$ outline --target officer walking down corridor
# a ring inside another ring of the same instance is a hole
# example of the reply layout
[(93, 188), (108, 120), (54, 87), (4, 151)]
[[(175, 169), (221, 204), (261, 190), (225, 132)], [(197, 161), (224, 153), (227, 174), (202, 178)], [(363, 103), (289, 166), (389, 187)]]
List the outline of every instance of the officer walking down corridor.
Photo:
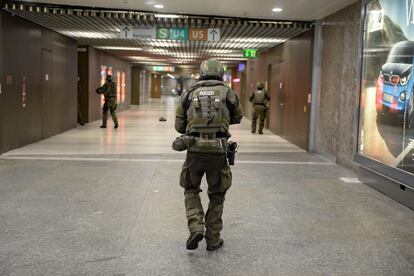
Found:
[[(180, 184), (185, 190), (185, 205), (190, 235), (185, 246), (189, 251), (198, 248), (198, 243), (205, 237), (207, 245), (207, 250), (211, 251), (222, 247), (224, 242), (220, 237), (220, 232), (223, 228), (222, 215), (226, 191), (231, 187), (232, 176), (226, 154), (229, 147), (228, 138), (231, 136), (229, 132), (229, 125), (240, 123), (243, 116), (243, 111), (236, 94), (223, 83), (224, 67), (219, 61), (211, 59), (203, 62), (200, 68), (200, 79), (187, 91), (182, 94), (176, 112), (175, 128), (180, 133), (184, 135), (176, 139), (173, 144), (173, 149), (180, 151), (187, 149), (187, 156), (182, 168), (180, 179)], [(199, 194), (201, 181), (205, 173), (208, 184), (209, 205), (205, 216)]]
[(101, 87), (100, 87), (95, 91), (99, 94), (103, 94), (105, 99), (104, 98), (103, 113), (103, 119), (102, 124), (100, 128), (107, 128), (108, 111), (109, 109), (114, 123), (114, 128), (117, 129), (119, 125), (118, 126), (118, 121), (116, 113), (117, 104), (116, 91), (116, 83), (112, 81), (112, 77), (111, 75), (107, 75), (105, 84)]
[(268, 106), (267, 105), (270, 100), (270, 96), (268, 95), (267, 91), (264, 90), (264, 84), (260, 82), (258, 83), (257, 84), (257, 89), (251, 96), (249, 100), (253, 105), (253, 109), (252, 122), (251, 132), (253, 133), (257, 132), (256, 131), (257, 120), (259, 116), (259, 128), (258, 132), (259, 134), (263, 134), (263, 130), (265, 122), (267, 110), (268, 110)]

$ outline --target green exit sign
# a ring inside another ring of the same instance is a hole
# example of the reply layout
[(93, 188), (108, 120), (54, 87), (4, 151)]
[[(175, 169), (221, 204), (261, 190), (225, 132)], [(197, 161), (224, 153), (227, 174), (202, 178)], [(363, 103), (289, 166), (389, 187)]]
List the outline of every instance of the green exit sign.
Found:
[(258, 56), (258, 49), (244, 49), (243, 52), (243, 57), (246, 58), (257, 58)]

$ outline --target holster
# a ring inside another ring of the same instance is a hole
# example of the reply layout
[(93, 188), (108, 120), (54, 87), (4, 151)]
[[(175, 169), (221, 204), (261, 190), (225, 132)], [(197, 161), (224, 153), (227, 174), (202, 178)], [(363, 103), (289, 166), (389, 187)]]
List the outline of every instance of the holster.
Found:
[(227, 157), (229, 165), (234, 166), (235, 162), (235, 157), (238, 150), (238, 144), (235, 142), (230, 141), (228, 144), (227, 155)]

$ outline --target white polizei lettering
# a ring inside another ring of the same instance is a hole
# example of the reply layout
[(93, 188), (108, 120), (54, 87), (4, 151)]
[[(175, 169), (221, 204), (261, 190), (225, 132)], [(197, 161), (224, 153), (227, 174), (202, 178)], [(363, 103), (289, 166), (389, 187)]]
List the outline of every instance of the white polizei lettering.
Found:
[(200, 91), (200, 94), (198, 95), (203, 96), (211, 96), (215, 95), (215, 91)]
[(406, 0), (406, 18), (407, 26), (408, 26), (411, 24), (409, 23), (414, 24), (414, 16), (413, 18), (414, 12), (414, 0)]

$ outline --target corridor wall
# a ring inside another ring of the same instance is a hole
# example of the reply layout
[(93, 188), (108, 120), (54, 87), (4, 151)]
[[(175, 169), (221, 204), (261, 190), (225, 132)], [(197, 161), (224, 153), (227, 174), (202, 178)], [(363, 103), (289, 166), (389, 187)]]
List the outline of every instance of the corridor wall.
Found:
[(76, 41), (23, 19), (1, 11), (0, 27), (1, 79), (0, 108), (0, 153), (5, 152), (68, 130), (76, 126), (76, 103), (77, 91), (76, 87), (77, 69), (77, 45)]
[(313, 43), (313, 31), (308, 31), (273, 48), (266, 52), (260, 52), (259, 58), (247, 61), (246, 78), (246, 91), (244, 94), (243, 106), (247, 117), (251, 118), (252, 112), (252, 108), (248, 99), (256, 88), (256, 82), (264, 82), (271, 98), (268, 122), (268, 127), (272, 132), (281, 136), (291, 142), (306, 150), (308, 147), (310, 112), (310, 105), (309, 98), (311, 91), (312, 59)]
[(321, 73), (320, 103), (318, 113), (317, 137), (316, 138), (316, 151), (325, 156), (336, 161), (340, 164), (350, 167), (354, 166), (353, 158), (355, 151), (355, 143), (358, 135), (355, 128), (356, 120), (355, 113), (357, 109), (359, 96), (359, 81), (358, 56), (360, 36), (361, 4), (358, 0), (358, 2), (345, 8), (330, 16), (322, 20), (322, 37), (323, 43)]

